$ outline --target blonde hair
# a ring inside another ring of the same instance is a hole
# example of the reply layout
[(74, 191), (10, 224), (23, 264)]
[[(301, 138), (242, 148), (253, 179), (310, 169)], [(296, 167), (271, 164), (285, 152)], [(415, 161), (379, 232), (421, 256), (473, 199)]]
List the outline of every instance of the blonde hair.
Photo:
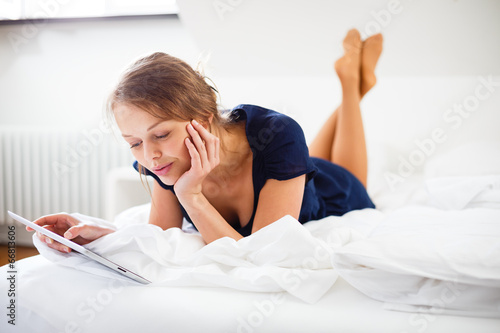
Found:
[[(173, 56), (161, 52), (157, 52), (136, 60), (123, 74), (119, 82), (108, 98), (106, 112), (109, 119), (114, 119), (113, 110), (118, 104), (126, 104), (134, 106), (160, 119), (165, 120), (190, 121), (194, 119), (207, 126), (210, 132), (217, 135), (220, 129), (229, 127), (229, 120), (219, 112), (217, 101), (217, 90), (206, 82), (206, 77), (195, 70), (185, 62)], [(143, 173), (143, 168), (139, 163), (139, 173)]]
[(138, 60), (125, 71), (116, 87), (109, 97), (107, 107), (107, 111), (112, 113), (113, 108), (118, 104), (129, 104), (137, 107), (160, 119), (170, 119), (182, 121), (188, 121), (195, 119), (205, 122), (212, 118), (215, 126), (222, 126), (227, 123), (218, 110), (216, 89), (207, 83), (205, 77), (182, 60), (164, 53), (157, 52)]

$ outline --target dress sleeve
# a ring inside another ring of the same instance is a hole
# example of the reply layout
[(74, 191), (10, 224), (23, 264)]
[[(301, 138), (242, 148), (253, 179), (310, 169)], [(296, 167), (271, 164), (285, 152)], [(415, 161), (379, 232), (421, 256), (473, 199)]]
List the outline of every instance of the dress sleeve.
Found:
[(156, 175), (150, 171), (146, 168), (139, 164), (138, 161), (134, 161), (133, 166), (138, 172), (144, 175), (151, 176), (155, 179), (162, 188), (173, 191), (173, 186), (167, 185), (162, 182), (157, 175)]
[(282, 114), (276, 114), (267, 122), (268, 126), (261, 128), (261, 137), (267, 138), (268, 142), (263, 150), (265, 179), (288, 180), (306, 174), (309, 181), (316, 174), (316, 168), (310, 157), (303, 131), (299, 124), (291, 118)]

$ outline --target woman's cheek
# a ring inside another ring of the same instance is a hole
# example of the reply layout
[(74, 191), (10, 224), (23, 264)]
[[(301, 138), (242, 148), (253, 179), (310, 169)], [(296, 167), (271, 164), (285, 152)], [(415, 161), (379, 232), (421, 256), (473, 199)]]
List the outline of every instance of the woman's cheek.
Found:
[(141, 165), (145, 166), (145, 162), (142, 154), (138, 153), (135, 149), (132, 149), (132, 154), (135, 160), (137, 160), (140, 165), (141, 163)]
[(138, 159), (142, 160), (141, 156), (142, 157), (137, 151), (135, 151), (137, 150), (132, 148), (131, 151), (133, 156), (136, 160), (140, 160)]

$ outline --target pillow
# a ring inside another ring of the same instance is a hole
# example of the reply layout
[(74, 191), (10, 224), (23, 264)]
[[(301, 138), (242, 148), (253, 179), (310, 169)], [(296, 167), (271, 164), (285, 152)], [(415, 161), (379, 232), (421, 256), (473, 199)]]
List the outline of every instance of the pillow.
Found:
[(500, 143), (488, 141), (475, 141), (457, 147), (449, 151), (431, 156), (424, 167), (424, 177), (427, 179), (439, 177), (458, 176), (478, 176), (500, 174)]

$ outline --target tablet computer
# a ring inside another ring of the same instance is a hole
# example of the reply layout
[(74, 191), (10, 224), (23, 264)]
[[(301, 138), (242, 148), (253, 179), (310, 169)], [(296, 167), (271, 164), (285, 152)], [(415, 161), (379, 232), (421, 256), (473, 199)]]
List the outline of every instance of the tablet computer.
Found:
[(54, 240), (70, 248), (78, 253), (111, 269), (127, 277), (143, 284), (148, 284), (152, 282), (136, 273), (101, 256), (72, 241), (61, 236), (60, 235), (40, 226), (8, 210), (8, 214), (14, 219)]

